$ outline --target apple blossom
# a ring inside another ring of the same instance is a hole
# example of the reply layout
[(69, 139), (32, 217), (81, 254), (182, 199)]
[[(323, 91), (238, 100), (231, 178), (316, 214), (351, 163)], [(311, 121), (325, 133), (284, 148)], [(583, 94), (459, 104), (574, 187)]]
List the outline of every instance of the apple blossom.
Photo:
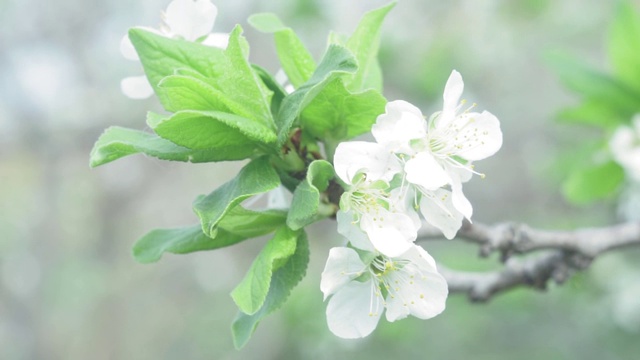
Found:
[(625, 126), (618, 127), (614, 133), (609, 143), (612, 154), (615, 161), (622, 166), (628, 176), (635, 182), (640, 182), (640, 113), (633, 118), (633, 127)]
[[(450, 238), (454, 236), (453, 225), (461, 222), (459, 213), (470, 220), (472, 213), (472, 206), (462, 192), (462, 184), (470, 179), (473, 173), (477, 173), (473, 167), (472, 162), (492, 155), (502, 146), (502, 135), (498, 119), (486, 110), (481, 113), (471, 112), (471, 108), (460, 111), (465, 102), (460, 100), (464, 86), (461, 75), (455, 69), (451, 74), (445, 87), (443, 98), (443, 109), (426, 119), (418, 108), (405, 101), (394, 101), (387, 104), (384, 114), (380, 115), (372, 128), (372, 133), (378, 143), (394, 153), (402, 163), (406, 181), (422, 195), (421, 206), (425, 204), (424, 199), (436, 200), (436, 205), (427, 207), (437, 212), (432, 216), (430, 211), (421, 210), (427, 221), (439, 228)], [(450, 185), (450, 192), (440, 188)]]
[(321, 285), (325, 300), (330, 297), (326, 312), (329, 329), (336, 335), (343, 338), (360, 338), (369, 335), (376, 327), (382, 314), (386, 310), (386, 319), (391, 322), (402, 319), (410, 315), (423, 319), (429, 319), (441, 313), (445, 308), (445, 303), (448, 293), (447, 282), (438, 272), (433, 258), (419, 246), (413, 245), (407, 252), (395, 257), (389, 257), (377, 252), (358, 252), (352, 248), (338, 247), (331, 249), (325, 268), (322, 274)]
[(339, 231), (348, 238), (355, 237), (360, 238), (359, 229), (365, 232), (372, 245), (368, 246), (366, 241), (359, 242), (356, 246), (366, 249), (374, 248), (388, 256), (395, 256), (405, 252), (416, 238), (420, 223), (410, 215), (400, 189), (392, 192), (390, 181), (400, 170), (400, 165), (395, 156), (378, 144), (373, 142), (343, 142), (336, 149), (334, 160), (335, 171), (338, 176), (347, 186), (340, 200), (340, 210), (337, 215)]

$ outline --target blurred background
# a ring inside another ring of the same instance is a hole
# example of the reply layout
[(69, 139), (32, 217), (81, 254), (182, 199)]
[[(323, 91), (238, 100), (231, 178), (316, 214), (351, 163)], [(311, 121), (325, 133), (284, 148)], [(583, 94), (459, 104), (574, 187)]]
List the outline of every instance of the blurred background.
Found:
[[(130, 249), (134, 241), (149, 230), (197, 223), (190, 202), (231, 178), (243, 163), (191, 164), (165, 162), (137, 155), (91, 170), (88, 165), (90, 148), (103, 130), (112, 124), (143, 130), (146, 110), (161, 110), (156, 100), (130, 100), (120, 93), (120, 78), (141, 74), (139, 64), (125, 60), (119, 53), (119, 42), (131, 25), (157, 26), (169, 0), (56, 1), (0, 0), (0, 352), (0, 359), (381, 359), (385, 358), (518, 359), (636, 359), (640, 350), (640, 251), (632, 249), (600, 257), (588, 271), (543, 294), (523, 288), (497, 297), (487, 304), (470, 304), (463, 295), (451, 295), (444, 314), (426, 322), (412, 318), (394, 323), (381, 322), (376, 332), (364, 340), (346, 341), (334, 337), (326, 327), (319, 280), (329, 248), (340, 243), (331, 221), (313, 225), (310, 230), (312, 257), (307, 277), (294, 291), (285, 307), (262, 322), (248, 346), (241, 351), (234, 350), (229, 329), (237, 309), (229, 295), (265, 241), (254, 239), (230, 248), (183, 256), (167, 255), (154, 265), (134, 263)], [(505, 140), (499, 154), (476, 165), (488, 178), (476, 178), (464, 188), (474, 207), (474, 220), (483, 222), (522, 221), (536, 227), (562, 229), (616, 223), (613, 201), (579, 209), (567, 204), (559, 193), (560, 173), (554, 167), (554, 160), (575, 138), (599, 136), (591, 131), (554, 123), (556, 112), (576, 99), (562, 88), (544, 59), (545, 52), (560, 49), (576, 54), (600, 69), (608, 68), (603, 48), (616, 1), (546, 0), (404, 0), (390, 13), (384, 26), (381, 54), (387, 99), (405, 99), (430, 112), (441, 106), (442, 88), (452, 68), (461, 72), (466, 82), (465, 97), (500, 117)], [(363, 13), (386, 3), (381, 0), (289, 0), (262, 2), (255, 0), (217, 0), (219, 12), (214, 31), (230, 31), (237, 22), (243, 25), (251, 46), (251, 60), (275, 72), (279, 68), (271, 37), (252, 30), (245, 21), (252, 12), (274, 11), (305, 40), (317, 59), (322, 54), (329, 30), (351, 33)], [(434, 257), (450, 267), (467, 270), (495, 269), (497, 258), (478, 259), (475, 246), (455, 242), (424, 244)]]

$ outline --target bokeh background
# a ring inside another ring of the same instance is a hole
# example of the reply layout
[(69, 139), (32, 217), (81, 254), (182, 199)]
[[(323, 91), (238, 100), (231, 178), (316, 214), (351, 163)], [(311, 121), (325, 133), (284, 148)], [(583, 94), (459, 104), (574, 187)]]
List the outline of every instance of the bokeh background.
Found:
[[(138, 64), (126, 61), (119, 53), (119, 41), (129, 27), (137, 25), (158, 26), (160, 13), (170, 1), (0, 0), (0, 359), (384, 359), (388, 358), (503, 359), (636, 359), (640, 351), (640, 251), (632, 249), (601, 257), (589, 270), (545, 294), (523, 289), (504, 294), (487, 304), (470, 304), (463, 295), (451, 295), (446, 312), (430, 321), (410, 319), (391, 324), (382, 321), (377, 331), (365, 340), (345, 341), (332, 336), (326, 326), (319, 280), (329, 248), (340, 243), (331, 221), (313, 225), (310, 230), (312, 256), (307, 278), (294, 291), (285, 308), (264, 320), (246, 349), (234, 351), (229, 328), (236, 311), (229, 293), (241, 278), (265, 240), (255, 239), (227, 249), (184, 256), (168, 255), (154, 265), (137, 264), (129, 253), (133, 242), (151, 228), (194, 224), (198, 220), (190, 209), (192, 200), (230, 179), (243, 163), (191, 164), (164, 162), (138, 155), (92, 170), (88, 166), (90, 148), (104, 128), (113, 124), (142, 130), (147, 109), (161, 110), (155, 100), (136, 101), (124, 97), (119, 90), (120, 78), (142, 73)], [(614, 201), (578, 209), (563, 201), (558, 186), (562, 176), (553, 160), (578, 140), (599, 135), (592, 131), (554, 123), (555, 112), (577, 100), (562, 88), (544, 59), (547, 52), (560, 49), (580, 56), (598, 68), (608, 68), (604, 46), (616, 1), (546, 0), (402, 0), (389, 15), (383, 29), (382, 61), (387, 99), (406, 99), (431, 112), (440, 107), (443, 86), (452, 68), (461, 71), (466, 83), (465, 97), (500, 117), (505, 139), (501, 152), (477, 165), (488, 177), (471, 181), (465, 190), (474, 205), (476, 222), (522, 221), (537, 227), (560, 229), (616, 223)], [(351, 32), (364, 11), (383, 5), (381, 0), (288, 0), (265, 2), (254, 0), (217, 0), (219, 14), (214, 31), (228, 31), (239, 22), (252, 45), (250, 60), (276, 72), (278, 66), (271, 37), (252, 30), (245, 22), (250, 13), (272, 11), (299, 32), (317, 58), (322, 53), (329, 30)], [(454, 241), (424, 245), (436, 258), (451, 267), (468, 270), (494, 269), (498, 259), (478, 259), (475, 247)]]

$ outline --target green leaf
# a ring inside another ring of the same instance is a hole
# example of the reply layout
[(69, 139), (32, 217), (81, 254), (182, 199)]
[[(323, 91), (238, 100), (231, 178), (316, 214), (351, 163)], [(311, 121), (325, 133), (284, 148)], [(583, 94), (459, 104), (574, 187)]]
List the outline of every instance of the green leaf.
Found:
[(327, 189), (329, 182), (334, 176), (334, 172), (333, 168), (329, 162), (322, 160), (315, 160), (309, 166), (305, 180), (300, 183), (294, 193), (289, 213), (287, 219), (287, 226), (294, 230), (300, 229), (309, 224), (334, 213), (336, 211), (330, 211), (327, 213), (319, 213), (319, 207), (321, 203), (321, 193)]
[(267, 33), (274, 33), (274, 39), (278, 56), (283, 69), (292, 85), (297, 88), (306, 82), (311, 77), (316, 66), (315, 61), (308, 50), (293, 30), (285, 26), (275, 14), (269, 13), (261, 13), (250, 16), (248, 20), (251, 25), (258, 30)]
[(255, 149), (250, 147), (233, 145), (210, 149), (193, 150), (175, 144), (170, 141), (148, 133), (136, 130), (119, 127), (110, 127), (103, 133), (95, 144), (90, 155), (90, 167), (96, 167), (129, 155), (141, 153), (164, 160), (168, 160), (188, 162), (206, 162), (236, 160), (247, 158), (254, 154)]
[[(185, 86), (189, 86), (189, 93), (202, 91), (197, 102), (198, 106), (208, 103), (213, 107), (205, 110), (216, 110), (228, 112), (250, 119), (268, 128), (275, 129), (273, 118), (270, 111), (270, 106), (272, 93), (262, 82), (248, 61), (248, 44), (242, 35), (242, 28), (237, 25), (230, 35), (228, 47), (224, 50), (178, 39), (171, 39), (140, 29), (130, 29), (129, 36), (139, 55), (149, 81), (167, 110), (180, 109), (195, 101), (186, 99)], [(213, 90), (193, 80), (177, 79), (168, 79), (169, 83), (162, 83), (163, 78), (175, 75), (187, 76), (209, 85)], [(183, 89), (174, 89), (179, 86)]]
[(215, 148), (235, 145), (239, 146), (256, 147), (256, 143), (273, 144), (276, 140), (276, 135), (270, 128), (252, 120), (240, 116), (222, 112), (210, 111), (183, 110), (156, 124), (153, 129), (158, 135), (179, 145), (193, 149)]
[(270, 164), (268, 158), (265, 156), (253, 160), (242, 168), (235, 178), (224, 184), (208, 195), (198, 197), (194, 202), (194, 210), (201, 220), (202, 229), (205, 234), (210, 237), (214, 237), (216, 229), (218, 224), (228, 212), (248, 197), (258, 194), (266, 192), (275, 188), (281, 183), (277, 174)]
[(271, 111), (274, 118), (277, 114), (280, 108), (281, 103), (284, 98), (287, 94), (286, 92), (273, 76), (265, 69), (255, 64), (251, 66), (253, 66), (254, 70), (258, 75), (267, 88), (273, 92), (273, 95), (271, 101)]
[(280, 110), (276, 119), (276, 123), (278, 130), (278, 145), (284, 144), (287, 140), (291, 128), (295, 120), (304, 109), (323, 88), (332, 80), (336, 77), (349, 73), (354, 73), (357, 69), (357, 64), (355, 59), (351, 53), (345, 48), (338, 45), (330, 45), (325, 55), (310, 79), (301, 86), (295, 91), (284, 98)]
[(211, 250), (235, 244), (244, 240), (267, 234), (282, 226), (285, 222), (287, 212), (272, 210), (257, 212), (237, 206), (230, 211), (220, 222), (218, 230), (213, 237), (205, 236), (200, 225), (170, 229), (155, 229), (145, 235), (136, 242), (133, 247), (134, 258), (141, 263), (149, 263), (158, 261), (165, 252), (176, 254), (182, 254), (206, 250)]
[(608, 128), (614, 128), (622, 124), (628, 123), (629, 119), (621, 116), (605, 104), (604, 104), (595, 99), (583, 101), (583, 103), (575, 107), (564, 109), (558, 114), (558, 119), (563, 122), (570, 123), (576, 123), (594, 126), (607, 129)]
[(171, 112), (175, 112), (183, 110), (208, 110), (226, 112), (232, 112), (230, 108), (225, 104), (225, 95), (205, 81), (195, 77), (182, 75), (171, 75), (162, 79), (159, 83), (157, 89), (157, 95), (166, 110)]
[(581, 169), (572, 173), (563, 185), (563, 192), (567, 199), (576, 204), (585, 204), (596, 200), (605, 198), (616, 192), (624, 180), (625, 175), (623, 169), (616, 163), (611, 161), (602, 164), (594, 165)]
[(382, 23), (387, 14), (397, 4), (393, 2), (385, 6), (371, 11), (364, 15), (355, 31), (346, 43), (347, 48), (352, 51), (356, 57), (358, 64), (358, 70), (347, 84), (349, 89), (353, 91), (358, 91), (370, 88), (382, 91), (382, 79), (379, 65), (377, 58), (380, 40), (380, 31)]
[(341, 79), (334, 79), (310, 102), (301, 115), (300, 123), (303, 129), (318, 138), (339, 141), (350, 139), (358, 135), (369, 132), (378, 115), (384, 113), (386, 99), (376, 90), (371, 89), (360, 93), (354, 94), (347, 90)]
[(224, 50), (218, 48), (205, 46), (200, 44), (179, 39), (172, 39), (138, 28), (132, 28), (129, 32), (129, 37), (139, 56), (147, 77), (153, 89), (157, 91), (157, 86), (163, 78), (174, 74), (177, 69), (189, 69), (209, 78), (218, 78), (221, 74), (221, 70), (218, 65), (226, 62)]
[(257, 312), (263, 305), (270, 287), (273, 272), (284, 265), (287, 261), (294, 253), (296, 249), (297, 238), (300, 236), (300, 232), (291, 230), (285, 226), (277, 230), (273, 237), (265, 246), (255, 259), (246, 275), (236, 288), (232, 291), (231, 296), (241, 311), (246, 314), (251, 315)]
[(306, 235), (302, 232), (298, 237), (295, 252), (289, 259), (286, 264), (274, 272), (271, 281), (268, 293), (261, 308), (252, 315), (248, 315), (240, 311), (232, 325), (232, 331), (234, 344), (237, 349), (244, 347), (262, 319), (280, 308), (285, 302), (289, 296), (291, 291), (300, 281), (305, 275), (309, 259), (309, 248)]
[(588, 100), (595, 100), (608, 107), (617, 113), (624, 117), (629, 118), (635, 113), (640, 110), (640, 94), (625, 84), (606, 74), (594, 70), (585, 65), (580, 60), (564, 55), (556, 54), (549, 57), (549, 61), (566, 87), (583, 96)]
[(615, 71), (620, 79), (637, 90), (640, 90), (640, 15), (633, 5), (628, 1), (621, 1), (618, 7), (616, 16), (611, 28), (609, 46), (609, 54)]

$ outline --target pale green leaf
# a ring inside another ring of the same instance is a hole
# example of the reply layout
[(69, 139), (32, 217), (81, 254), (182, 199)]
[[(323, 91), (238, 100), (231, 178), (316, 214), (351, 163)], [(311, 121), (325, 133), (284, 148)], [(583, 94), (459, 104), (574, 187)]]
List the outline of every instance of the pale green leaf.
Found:
[(555, 69), (560, 79), (566, 87), (585, 97), (586, 100), (594, 100), (610, 108), (621, 116), (630, 118), (635, 113), (640, 111), (640, 93), (615, 78), (592, 69), (585, 65), (579, 60), (566, 55), (558, 54), (553, 54), (548, 57), (551, 64)]
[(347, 48), (352, 51), (356, 58), (358, 63), (358, 69), (348, 83), (348, 88), (353, 91), (358, 91), (371, 88), (381, 91), (382, 87), (380, 68), (377, 59), (380, 41), (380, 31), (382, 23), (387, 14), (397, 3), (393, 2), (386, 6), (370, 11), (363, 16), (356, 29), (346, 43)]
[(308, 50), (293, 30), (285, 26), (275, 14), (269, 13), (253, 14), (248, 20), (251, 25), (258, 30), (267, 33), (273, 33), (278, 56), (283, 69), (292, 85), (297, 88), (306, 82), (311, 77), (316, 66), (315, 61)]
[(621, 115), (610, 107), (594, 99), (584, 101), (584, 102), (579, 105), (574, 107), (561, 110), (558, 115), (558, 119), (563, 122), (570, 123), (576, 123), (600, 127), (603, 128), (614, 128), (628, 122), (629, 118), (621, 116)]
[(200, 44), (179, 39), (172, 39), (138, 28), (132, 28), (129, 32), (129, 37), (139, 56), (147, 77), (155, 91), (158, 84), (163, 78), (174, 74), (177, 69), (190, 69), (206, 77), (215, 79), (221, 75), (221, 68), (217, 65), (226, 63), (224, 50), (218, 48), (205, 46)]
[(173, 112), (184, 110), (198, 110), (211, 111), (232, 112), (230, 108), (225, 104), (226, 95), (205, 81), (192, 76), (178, 75), (171, 75), (162, 79), (158, 85), (157, 92), (158, 97), (166, 110)]
[(218, 188), (206, 196), (201, 196), (195, 200), (193, 206), (194, 210), (200, 219), (203, 231), (207, 236), (211, 237), (215, 236), (215, 232), (218, 224), (228, 212), (248, 197), (269, 191), (277, 187), (280, 183), (277, 173), (272, 167), (267, 157), (260, 157), (252, 161), (243, 167), (236, 177)]
[(286, 264), (273, 273), (268, 293), (262, 306), (257, 312), (252, 315), (248, 315), (240, 311), (232, 325), (232, 332), (234, 344), (237, 349), (242, 348), (248, 341), (262, 319), (278, 309), (283, 305), (289, 296), (292, 290), (302, 279), (305, 275), (309, 260), (309, 247), (306, 235), (303, 231), (298, 237), (295, 252), (289, 259)]
[(288, 137), (290, 130), (296, 119), (303, 110), (324, 87), (337, 76), (355, 72), (358, 68), (354, 57), (347, 49), (338, 45), (330, 45), (325, 55), (310, 79), (283, 100), (280, 110), (276, 119), (276, 124), (278, 128), (278, 144), (281, 145), (285, 143)]
[(273, 92), (273, 95), (271, 101), (271, 111), (274, 118), (277, 114), (280, 108), (282, 101), (287, 94), (285, 90), (271, 74), (265, 69), (259, 66), (254, 64), (253, 68), (267, 88)]
[(309, 166), (306, 177), (298, 186), (294, 192), (291, 206), (287, 219), (287, 225), (292, 229), (297, 230), (322, 218), (335, 213), (335, 209), (326, 213), (319, 212), (319, 208), (322, 204), (326, 207), (330, 207), (327, 200), (321, 204), (321, 193), (327, 189), (329, 182), (334, 176), (334, 170), (329, 162), (322, 160), (315, 160)]
[(258, 255), (252, 264), (251, 267), (243, 279), (232, 292), (231, 295), (236, 304), (243, 313), (250, 315), (255, 314), (263, 305), (268, 294), (272, 279), (272, 275), (275, 270), (282, 267), (295, 252), (297, 240), (300, 235), (300, 231), (293, 231), (285, 226), (277, 230), (273, 238), (269, 241)]
[(276, 140), (276, 135), (270, 128), (252, 120), (236, 115), (222, 112), (210, 111), (183, 110), (156, 124), (153, 130), (160, 136), (182, 146), (193, 149), (198, 149), (237, 145), (238, 146), (256, 147), (258, 143), (269, 144), (273, 145)]
[(170, 229), (159, 229), (153, 230), (142, 237), (133, 245), (133, 255), (138, 262), (147, 263), (158, 261), (165, 252), (177, 254), (183, 254), (197, 251), (210, 250), (232, 245), (247, 239), (267, 234), (282, 226), (286, 218), (286, 213), (282, 211), (271, 210), (260, 212), (244, 209), (241, 205), (230, 210), (220, 222), (219, 227), (212, 238), (203, 233), (201, 225)]
[(313, 99), (301, 114), (300, 126), (312, 135), (321, 139), (346, 140), (370, 131), (378, 115), (384, 113), (386, 99), (376, 90), (371, 89), (360, 93), (354, 94), (346, 89), (341, 79), (334, 79)]
[(239, 146), (235, 144), (218, 148), (194, 150), (183, 147), (152, 134), (136, 130), (119, 127), (110, 127), (103, 133), (95, 144), (90, 155), (90, 166), (95, 167), (105, 164), (125, 156), (141, 153), (164, 160), (168, 160), (188, 162), (206, 162), (236, 160), (247, 158), (255, 153), (255, 149), (247, 146)]
[(609, 53), (615, 71), (620, 79), (637, 90), (640, 90), (640, 15), (635, 7), (628, 1), (621, 1), (618, 7), (616, 16), (611, 29), (609, 45)]
[[(212, 105), (211, 110), (227, 111), (254, 121), (268, 128), (275, 129), (270, 107), (272, 93), (262, 82), (248, 61), (248, 44), (242, 35), (242, 28), (238, 26), (231, 32), (227, 49), (223, 50), (178, 39), (171, 39), (140, 29), (129, 30), (129, 36), (139, 55), (147, 76), (150, 82), (163, 104), (168, 110), (185, 108), (187, 101), (197, 101), (186, 99), (183, 93), (176, 90), (170, 86), (162, 92), (160, 82), (168, 76), (188, 76), (205, 83), (214, 89), (207, 88), (201, 83), (192, 80), (187, 84), (183, 78), (180, 87), (189, 86), (192, 93), (202, 91), (197, 102), (199, 104), (208, 103)], [(170, 80), (169, 85), (177, 85), (174, 80)]]
[(623, 169), (616, 162), (610, 161), (602, 164), (594, 165), (579, 170), (572, 173), (563, 185), (563, 192), (567, 199), (577, 204), (584, 204), (608, 197), (615, 193), (623, 182), (625, 177)]

